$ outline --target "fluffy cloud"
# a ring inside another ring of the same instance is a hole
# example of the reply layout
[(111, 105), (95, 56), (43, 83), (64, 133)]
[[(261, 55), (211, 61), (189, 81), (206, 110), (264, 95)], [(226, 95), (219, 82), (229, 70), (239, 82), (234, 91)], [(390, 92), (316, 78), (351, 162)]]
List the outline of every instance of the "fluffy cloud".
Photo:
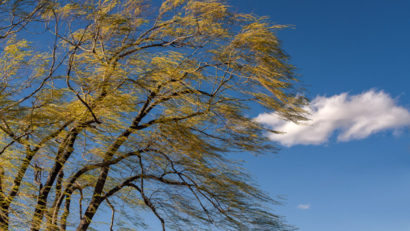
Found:
[(288, 121), (284, 121), (275, 113), (267, 113), (261, 114), (255, 118), (255, 120), (270, 127), (274, 130), (284, 132), (283, 134), (278, 134), (272, 133), (268, 135), (271, 140), (276, 141), (286, 146), (292, 146), (298, 144), (302, 144), (306, 145), (311, 144), (316, 145), (325, 143), (334, 132), (338, 132), (337, 141), (347, 141), (355, 139), (363, 139), (374, 133), (385, 130), (391, 129), (395, 130), (410, 125), (410, 113), (406, 108), (398, 106), (395, 101), (389, 95), (382, 91), (369, 90), (369, 91), (356, 95), (350, 95), (347, 93), (326, 97), (318, 96), (312, 100), (309, 106), (305, 108), (310, 114), (309, 121), (298, 124)]
[(310, 209), (310, 204), (300, 204), (296, 207), (301, 210), (306, 210)]

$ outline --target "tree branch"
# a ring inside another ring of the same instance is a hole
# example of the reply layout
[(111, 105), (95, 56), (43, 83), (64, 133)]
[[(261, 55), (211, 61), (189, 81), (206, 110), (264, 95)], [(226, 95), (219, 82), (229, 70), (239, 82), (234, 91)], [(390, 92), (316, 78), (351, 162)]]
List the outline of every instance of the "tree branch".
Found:
[(108, 205), (111, 209), (112, 211), (111, 220), (110, 227), (110, 231), (114, 231), (113, 226), (114, 226), (115, 210), (114, 206), (112, 204), (107, 197), (106, 201)]

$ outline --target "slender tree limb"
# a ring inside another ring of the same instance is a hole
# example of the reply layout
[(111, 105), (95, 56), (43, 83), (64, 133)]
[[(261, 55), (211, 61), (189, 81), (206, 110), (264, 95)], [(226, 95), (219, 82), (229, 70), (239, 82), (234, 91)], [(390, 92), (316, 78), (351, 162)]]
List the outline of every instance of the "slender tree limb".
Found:
[(15, 143), (15, 140), (13, 140), (7, 144), (1, 149), (0, 150), (0, 156), (10, 147)]
[(110, 231), (114, 231), (113, 227), (114, 225), (115, 213), (115, 209), (113, 205), (107, 197), (106, 201), (108, 205), (111, 209), (112, 213), (111, 216)]
[(136, 185), (132, 183), (130, 183), (127, 185), (136, 189), (136, 190), (140, 192), (140, 193), (143, 198), (145, 205), (147, 205), (158, 219), (159, 219), (161, 223), (162, 229), (164, 231), (166, 230), (165, 224), (165, 220), (160, 216), (154, 205), (148, 197), (146, 196), (145, 195), (142, 189), (143, 188), (140, 188)]

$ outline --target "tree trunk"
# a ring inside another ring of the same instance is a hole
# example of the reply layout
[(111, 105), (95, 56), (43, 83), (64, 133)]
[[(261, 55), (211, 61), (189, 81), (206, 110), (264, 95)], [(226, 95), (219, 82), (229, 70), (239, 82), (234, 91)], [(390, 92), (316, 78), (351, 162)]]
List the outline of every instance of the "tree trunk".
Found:
[(31, 231), (36, 231), (40, 230), (44, 214), (46, 208), (48, 195), (55, 181), (55, 180), (73, 151), (74, 151), (73, 147), (77, 136), (81, 128), (82, 127), (78, 128), (74, 128), (72, 133), (66, 144), (63, 144), (62, 150), (57, 154), (55, 164), (45, 184), (41, 189), (37, 200), (37, 204), (34, 213), (31, 224)]
[(6, 196), (3, 191), (3, 184), (2, 180), (4, 176), (4, 170), (0, 165), (0, 229), (1, 231), (6, 230), (8, 230), (9, 217), (8, 212), (8, 205), (6, 202)]
[(77, 228), (76, 231), (86, 231), (91, 223), (92, 219), (101, 203), (101, 201), (100, 197), (96, 198), (97, 199), (92, 200), (83, 217), (80, 224)]

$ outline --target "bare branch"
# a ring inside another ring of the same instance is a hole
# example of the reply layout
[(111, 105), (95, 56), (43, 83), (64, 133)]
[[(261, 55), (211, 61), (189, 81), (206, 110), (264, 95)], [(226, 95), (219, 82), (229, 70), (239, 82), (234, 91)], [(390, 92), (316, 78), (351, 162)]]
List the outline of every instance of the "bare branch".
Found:
[(115, 216), (115, 209), (112, 203), (110, 202), (108, 198), (107, 197), (106, 201), (109, 206), (110, 207), (112, 212), (111, 219), (110, 227), (110, 231), (111, 231), (115, 230), (113, 229)]

